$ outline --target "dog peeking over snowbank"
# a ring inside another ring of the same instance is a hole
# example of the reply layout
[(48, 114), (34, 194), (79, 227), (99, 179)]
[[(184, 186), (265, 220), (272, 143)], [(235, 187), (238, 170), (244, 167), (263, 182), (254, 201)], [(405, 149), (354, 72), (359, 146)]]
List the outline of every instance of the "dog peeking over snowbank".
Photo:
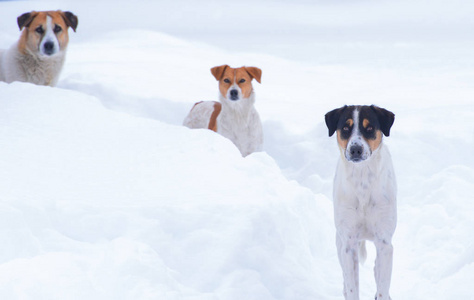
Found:
[(0, 50), (0, 80), (9, 83), (16, 81), (27, 82), (39, 85), (55, 86), (57, 82), (64, 63), (66, 51), (69, 39), (68, 34), (68, 28), (70, 27), (75, 31), (78, 24), (78, 20), (77, 16), (70, 12), (56, 11), (44, 11), (38, 12), (34, 11), (23, 14), (17, 18), (18, 25), (22, 32), (19, 41), (13, 45), (7, 50)]
[(254, 107), (255, 99), (255, 95), (251, 81), (254, 79), (261, 84), (262, 69), (254, 67), (249, 67), (231, 68), (228, 64), (211, 68), (211, 73), (219, 82), (219, 98), (220, 102), (212, 101), (204, 101), (196, 103), (182, 124), (190, 128), (207, 128), (214, 131), (231, 140), (241, 152), (242, 156), (246, 156), (254, 152), (262, 151), (263, 145), (263, 130), (259, 115)]

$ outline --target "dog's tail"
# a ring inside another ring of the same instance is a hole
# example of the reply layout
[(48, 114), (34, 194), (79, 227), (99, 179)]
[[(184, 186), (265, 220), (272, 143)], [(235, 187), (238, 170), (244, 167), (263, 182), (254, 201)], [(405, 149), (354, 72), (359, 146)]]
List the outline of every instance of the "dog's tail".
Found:
[(359, 242), (359, 250), (358, 254), (359, 258), (359, 262), (362, 266), (365, 262), (367, 257), (367, 253), (365, 240), (363, 240)]

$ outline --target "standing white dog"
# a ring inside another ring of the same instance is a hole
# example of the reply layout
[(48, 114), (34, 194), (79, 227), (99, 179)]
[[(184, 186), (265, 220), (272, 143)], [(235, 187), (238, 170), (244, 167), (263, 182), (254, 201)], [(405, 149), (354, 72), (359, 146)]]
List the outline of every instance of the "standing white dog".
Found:
[(390, 154), (386, 146), (382, 142), (382, 135), (389, 136), (391, 127), (394, 121), (394, 114), (388, 110), (373, 106), (347, 106), (328, 112), (324, 117), (331, 137), (337, 130), (337, 139), (341, 154), (334, 181), (334, 215), (337, 234), (336, 241), (339, 260), (343, 271), (345, 300), (359, 300), (359, 256), (365, 260), (365, 240), (372, 240), (376, 247), (375, 278), (377, 287), (376, 300), (390, 299), (389, 290), (391, 279), (393, 250), (392, 243), (392, 236), (395, 230), (397, 217), (396, 202), (396, 181)]
[(254, 79), (260, 83), (262, 71), (258, 68), (254, 67), (250, 67), (232, 68), (227, 65), (223, 65), (212, 68), (211, 72), (215, 78), (219, 81), (219, 96), (220, 102), (210, 101), (204, 101), (196, 103), (182, 124), (190, 128), (208, 128), (231, 140), (241, 152), (242, 156), (246, 156), (254, 152), (262, 150), (263, 144), (263, 131), (261, 122), (258, 114), (254, 106), (255, 100), (255, 95), (251, 81)]
[(16, 81), (28, 82), (41, 85), (55, 86), (58, 80), (60, 72), (64, 63), (66, 50), (68, 43), (68, 28), (70, 27), (75, 31), (78, 24), (78, 18), (72, 13), (68, 11), (64, 12), (59, 11), (45, 11), (39, 12), (33, 11), (19, 16), (17, 20), (20, 30), (23, 30), (21, 35), (19, 41), (7, 50), (0, 50), (0, 80), (9, 83)]

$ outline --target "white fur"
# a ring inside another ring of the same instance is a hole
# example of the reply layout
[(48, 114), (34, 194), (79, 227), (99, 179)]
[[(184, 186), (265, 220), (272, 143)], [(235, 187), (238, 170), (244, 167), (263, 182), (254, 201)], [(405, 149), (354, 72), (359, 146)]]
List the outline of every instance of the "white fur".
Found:
[(215, 101), (202, 101), (204, 102), (197, 103), (192, 109), (183, 121), (183, 125), (189, 128), (208, 128), (209, 123), (213, 110), (214, 112), (214, 107)]
[(254, 106), (255, 96), (253, 92), (252, 92), (249, 98), (239, 98), (241, 100), (233, 101), (220, 95), (220, 101), (222, 105), (222, 110), (217, 119), (217, 132), (232, 141), (240, 151), (243, 157), (255, 152), (262, 151), (263, 147), (263, 130), (259, 115)]
[[(16, 43), (6, 51), (0, 51), (0, 80), (9, 83), (16, 81), (27, 82), (39, 85), (55, 86), (57, 82), (64, 63), (66, 49), (59, 49), (59, 43), (53, 31), (53, 23), (51, 17), (47, 16), (47, 28), (38, 48), (32, 51), (27, 48), (25, 54), (21, 53), (18, 48), (18, 43)], [(51, 40), (54, 44), (56, 53), (49, 56), (44, 54), (44, 43)]]
[[(388, 148), (381, 143), (379, 147), (370, 154), (370, 149), (363, 149), (370, 155), (366, 160), (356, 163), (348, 161), (345, 154), (345, 150), (340, 147), (341, 157), (338, 164), (334, 181), (334, 212), (337, 235), (336, 242), (339, 260), (343, 271), (345, 300), (359, 300), (359, 255), (365, 256), (364, 240), (372, 240), (376, 246), (377, 256), (374, 269), (377, 288), (376, 300), (390, 299), (389, 292), (391, 277), (393, 249), (391, 241), (397, 223), (396, 198), (396, 181), (390, 154)], [(362, 143), (365, 148), (369, 146)]]
[(52, 18), (49, 16), (47, 16), (47, 22), (46, 27), (45, 34), (40, 43), (39, 47), (39, 51), (40, 55), (47, 56), (48, 56), (45, 52), (45, 43), (50, 42), (54, 43), (53, 53), (52, 55), (56, 54), (59, 50), (60, 46), (58, 41), (54, 32), (54, 26)]
[[(228, 89), (227, 98), (219, 94), (220, 101), (222, 105), (222, 109), (217, 119), (217, 132), (223, 136), (231, 140), (241, 152), (242, 156), (246, 156), (254, 152), (262, 151), (263, 147), (263, 130), (259, 115), (254, 107), (255, 97), (253, 90), (249, 98), (241, 98), (241, 93), (240, 88), (236, 85), (239, 92), (239, 100), (233, 101), (228, 99), (231, 88)], [(193, 108), (183, 122), (184, 125), (190, 128), (208, 128), (209, 121), (214, 108), (214, 102), (210, 101), (206, 101), (198, 104)]]

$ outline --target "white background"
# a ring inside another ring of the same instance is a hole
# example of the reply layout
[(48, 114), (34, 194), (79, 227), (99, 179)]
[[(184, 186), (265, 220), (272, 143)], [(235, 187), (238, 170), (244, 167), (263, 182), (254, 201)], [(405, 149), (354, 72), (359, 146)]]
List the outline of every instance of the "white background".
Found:
[[(20, 83), (0, 85), (0, 299), (342, 299), (342, 276), (336, 254), (331, 195), (335, 167), (339, 154), (334, 137), (328, 138), (323, 114), (345, 104), (375, 104), (395, 112), (396, 118), (390, 136), (384, 140), (391, 150), (398, 181), (399, 224), (393, 240), (395, 253), (391, 292), (392, 299), (470, 299), (474, 272), (474, 200), (474, 45), (472, 37), (474, 4), (465, 1), (282, 1), (24, 1), (0, 2), (0, 48), (9, 48), (20, 36), (15, 18), (28, 10), (70, 10), (80, 18), (76, 34), (71, 30), (67, 60), (57, 87), (53, 88)], [(256, 66), (263, 70), (262, 84), (254, 83), (258, 110), (265, 130), (265, 151), (242, 159), (232, 143), (207, 130), (189, 130), (180, 124), (195, 101), (217, 99), (218, 87), (208, 69), (221, 64)], [(369, 243), (369, 258), (361, 270), (361, 299), (373, 299), (375, 285), (372, 272), (375, 248)]]

